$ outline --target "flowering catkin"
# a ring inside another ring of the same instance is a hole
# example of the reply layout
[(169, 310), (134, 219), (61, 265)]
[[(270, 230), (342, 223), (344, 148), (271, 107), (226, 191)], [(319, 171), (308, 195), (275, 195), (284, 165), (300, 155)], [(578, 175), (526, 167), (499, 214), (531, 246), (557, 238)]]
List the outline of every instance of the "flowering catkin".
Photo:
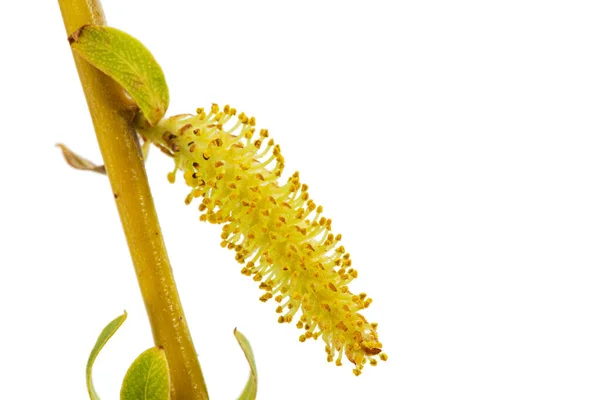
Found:
[(328, 360), (340, 365), (343, 354), (355, 365), (354, 372), (358, 376), (367, 361), (372, 365), (377, 365), (376, 355), (382, 360), (387, 359), (377, 335), (377, 324), (368, 322), (359, 312), (370, 305), (372, 300), (363, 293), (356, 295), (349, 291), (348, 284), (358, 275), (344, 246), (339, 245), (342, 236), (331, 233), (331, 220), (322, 216), (323, 209), (309, 198), (307, 185), (300, 183), (298, 171), (294, 173), (283, 186), (277, 183), (284, 167), (284, 158), (265, 128), (255, 135), (255, 119), (242, 113), (238, 114), (234, 108), (225, 106), (222, 110), (214, 103), (208, 113), (199, 108), (196, 115), (178, 115), (162, 121), (155, 127), (139, 130), (140, 134), (174, 159), (176, 168), (168, 176), (170, 182), (174, 182), (176, 170), (181, 170), (186, 183), (192, 188), (184, 203), (189, 204), (196, 198), (202, 198), (199, 207), (201, 213), (200, 220), (223, 224), (221, 246), (234, 250), (236, 260), (244, 266), (241, 271), (244, 275), (251, 276), (265, 292), (259, 299), (264, 302), (273, 299), (279, 304), (276, 310), (279, 323), (290, 323), (298, 310), (302, 311), (296, 326), (304, 331), (299, 338), (302, 343), (307, 339), (321, 337), (325, 341)]

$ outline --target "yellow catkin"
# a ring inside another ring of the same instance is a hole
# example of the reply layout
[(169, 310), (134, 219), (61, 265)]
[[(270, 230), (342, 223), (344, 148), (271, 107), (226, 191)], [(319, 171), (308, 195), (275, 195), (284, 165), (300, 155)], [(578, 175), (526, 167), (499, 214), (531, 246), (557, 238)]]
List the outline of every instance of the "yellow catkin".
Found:
[(358, 376), (365, 364), (377, 365), (376, 357), (387, 359), (377, 335), (377, 324), (368, 322), (359, 311), (369, 306), (372, 300), (363, 293), (355, 296), (347, 286), (357, 275), (349, 255), (340, 243), (342, 236), (331, 233), (331, 220), (322, 215), (323, 208), (315, 204), (308, 194), (308, 186), (300, 182), (299, 173), (295, 172), (284, 185), (278, 182), (284, 168), (284, 160), (279, 146), (274, 143), (266, 129), (256, 132), (256, 119), (227, 106), (221, 109), (214, 103), (210, 110), (198, 109), (196, 115), (178, 115), (162, 121), (155, 127), (140, 130), (140, 134), (175, 159), (175, 170), (168, 174), (169, 181), (174, 183), (176, 170), (182, 171), (184, 180), (191, 190), (184, 203), (189, 204), (199, 197), (200, 220), (222, 225), (221, 246), (236, 251), (235, 259), (243, 266), (241, 273), (253, 278), (265, 292), (259, 299), (265, 303), (273, 298), (278, 303), (277, 310), (279, 323), (290, 323), (299, 312), (297, 327), (302, 330), (299, 341), (322, 338), (326, 344), (327, 359), (341, 365), (342, 354), (355, 365), (354, 372)]

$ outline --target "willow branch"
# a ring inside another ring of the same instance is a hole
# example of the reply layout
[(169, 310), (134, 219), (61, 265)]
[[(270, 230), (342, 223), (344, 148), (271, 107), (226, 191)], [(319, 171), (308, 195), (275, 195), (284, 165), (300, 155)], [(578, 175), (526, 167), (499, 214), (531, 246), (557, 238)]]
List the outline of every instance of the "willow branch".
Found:
[[(208, 399), (205, 383), (184, 315), (165, 247), (148, 183), (137, 137), (131, 125), (136, 109), (119, 85), (77, 55), (73, 54), (93, 122), (100, 148), (129, 248), (156, 345), (165, 349), (171, 375), (173, 400)], [(105, 17), (99, 0), (59, 0), (60, 7), (68, 35), (87, 24), (106, 25)]]

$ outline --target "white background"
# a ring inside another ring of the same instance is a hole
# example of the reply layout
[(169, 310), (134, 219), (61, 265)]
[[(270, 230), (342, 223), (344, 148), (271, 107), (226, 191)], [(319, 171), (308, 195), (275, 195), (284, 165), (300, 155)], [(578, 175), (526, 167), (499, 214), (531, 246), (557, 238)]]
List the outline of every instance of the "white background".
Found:
[[(136, 36), (150, 48), (165, 70), (172, 98), (169, 114), (193, 112), (197, 107), (228, 103), (257, 117), (259, 127), (267, 127), (286, 156), (286, 177), (298, 169), (350, 252), (360, 275), (351, 288), (375, 298), (365, 316), (380, 323), (380, 336), (390, 360), (354, 378), (349, 363), (340, 369), (326, 362), (322, 342), (298, 343), (296, 328), (277, 324), (273, 303), (261, 304), (256, 283), (240, 274), (232, 252), (219, 248), (219, 227), (198, 222), (196, 207), (184, 207), (185, 185), (166, 182), (172, 162), (153, 150), (146, 165), (180, 291), (212, 398), (233, 400), (244, 385), (248, 368), (231, 332), (237, 326), (253, 343), (259, 370), (259, 399), (600, 399), (600, 26), (598, 1), (254, 1), (103, 1), (109, 23)], [(0, 240), (0, 399), (86, 399), (84, 369), (87, 356), (102, 326), (126, 309), (130, 317), (101, 354), (95, 369), (95, 383), (103, 399), (116, 399), (128, 363), (153, 343), (107, 178), (69, 169), (53, 144), (61, 142), (96, 162), (100, 156), (56, 1), (13, 1), (0, 4), (1, 55)]]

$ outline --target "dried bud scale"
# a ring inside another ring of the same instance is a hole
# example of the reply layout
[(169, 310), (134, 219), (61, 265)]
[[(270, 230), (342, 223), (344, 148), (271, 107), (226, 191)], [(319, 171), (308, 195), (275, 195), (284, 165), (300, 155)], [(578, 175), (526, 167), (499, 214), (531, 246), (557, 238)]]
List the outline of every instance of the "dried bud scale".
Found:
[(256, 131), (256, 120), (227, 105), (222, 110), (214, 103), (210, 110), (198, 109), (196, 115), (178, 115), (162, 121), (155, 127), (140, 130), (140, 134), (174, 159), (176, 168), (168, 176), (170, 182), (174, 182), (176, 171), (181, 169), (185, 181), (191, 190), (184, 202), (190, 205), (195, 198), (199, 198), (200, 220), (223, 225), (221, 246), (235, 251), (237, 261), (243, 265), (242, 274), (252, 277), (265, 292), (259, 299), (264, 302), (272, 300), (278, 303), (277, 310), (279, 323), (291, 323), (298, 310), (301, 314), (295, 326), (303, 331), (299, 338), (300, 342), (321, 337), (326, 343), (327, 359), (341, 366), (343, 354), (355, 365), (354, 372), (358, 376), (366, 363), (377, 365), (376, 356), (385, 361), (387, 357), (381, 350), (375, 323), (369, 323), (359, 312), (373, 302), (364, 293), (357, 295), (350, 292), (348, 285), (357, 275), (349, 255), (340, 243), (342, 236), (331, 233), (331, 220), (323, 216), (323, 208), (315, 204), (308, 194), (308, 186), (300, 182), (299, 173), (295, 172), (282, 186), (278, 182), (284, 167), (284, 160), (279, 146), (274, 143), (266, 129)]

